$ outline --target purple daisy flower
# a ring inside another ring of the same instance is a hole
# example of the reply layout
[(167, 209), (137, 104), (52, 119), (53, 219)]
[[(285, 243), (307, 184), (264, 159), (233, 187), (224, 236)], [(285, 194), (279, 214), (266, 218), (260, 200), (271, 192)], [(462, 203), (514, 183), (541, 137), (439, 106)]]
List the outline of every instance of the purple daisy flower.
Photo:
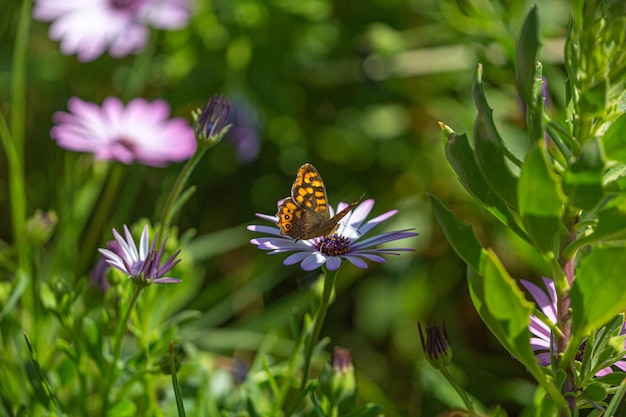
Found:
[[(328, 236), (317, 237), (312, 239), (296, 241), (288, 236), (282, 235), (277, 227), (253, 225), (248, 226), (248, 230), (268, 234), (272, 236), (252, 239), (251, 243), (272, 254), (292, 252), (284, 261), (285, 266), (300, 263), (303, 270), (310, 271), (325, 265), (331, 271), (338, 270), (344, 258), (356, 266), (363, 269), (367, 268), (366, 260), (382, 263), (386, 261), (381, 255), (399, 255), (398, 252), (415, 250), (410, 248), (380, 248), (375, 246), (388, 242), (419, 235), (409, 229), (384, 233), (362, 239), (364, 235), (373, 228), (396, 214), (398, 210), (392, 210), (365, 222), (374, 205), (374, 200), (368, 199), (359, 204), (354, 210), (346, 215), (339, 223), (336, 232)], [(256, 216), (275, 224), (278, 219), (274, 216), (256, 213)], [(349, 205), (343, 202), (337, 206), (337, 213)], [(331, 206), (331, 217), (335, 214)]]
[(177, 278), (163, 276), (181, 261), (176, 258), (181, 250), (177, 251), (160, 266), (167, 238), (165, 239), (160, 248), (156, 250), (157, 235), (149, 245), (148, 226), (144, 226), (140, 240), (140, 244), (138, 249), (127, 226), (124, 225), (125, 240), (114, 228), (113, 232), (115, 239), (119, 246), (118, 251), (114, 251), (107, 249), (98, 249), (101, 254), (105, 257), (107, 263), (125, 273), (137, 281), (146, 284), (153, 283), (164, 284), (182, 282)]
[(79, 60), (84, 62), (96, 59), (108, 49), (111, 56), (118, 58), (140, 51), (147, 42), (149, 35), (148, 25), (161, 29), (176, 29), (184, 27), (188, 22), (191, 12), (188, 0), (37, 0), (34, 5), (33, 14), (34, 18), (41, 21), (52, 21), (49, 31), (49, 38), (61, 41), (60, 47), (63, 54), (68, 55), (76, 53)]
[[(550, 321), (557, 324), (557, 296), (554, 281), (544, 277), (542, 277), (547, 292), (535, 284), (525, 280), (520, 280), (521, 284), (527, 289), (539, 308)], [(550, 346), (552, 338), (550, 327), (533, 314), (530, 318), (529, 330), (533, 336), (530, 340), (531, 348), (536, 352), (536, 357), (540, 365), (548, 367), (551, 363), (551, 359)], [(594, 376), (600, 377), (613, 372), (611, 366), (600, 369)], [(613, 364), (613, 365), (626, 372), (626, 360), (623, 358)], [(626, 334), (626, 322), (620, 331), (620, 335)], [(584, 342), (580, 349), (584, 349)], [(553, 346), (553, 349), (557, 347)]]
[(168, 119), (170, 111), (167, 101), (159, 100), (149, 102), (141, 98), (134, 99), (126, 106), (116, 97), (107, 97), (101, 106), (73, 97), (68, 102), (69, 112), (56, 112), (53, 117), (55, 124), (50, 134), (60, 147), (74, 151), (83, 152), (92, 152), (97, 159), (118, 161), (127, 164), (134, 162), (157, 167), (164, 166), (171, 162), (178, 162), (191, 158), (197, 147), (193, 129), (185, 119), (181, 118)]

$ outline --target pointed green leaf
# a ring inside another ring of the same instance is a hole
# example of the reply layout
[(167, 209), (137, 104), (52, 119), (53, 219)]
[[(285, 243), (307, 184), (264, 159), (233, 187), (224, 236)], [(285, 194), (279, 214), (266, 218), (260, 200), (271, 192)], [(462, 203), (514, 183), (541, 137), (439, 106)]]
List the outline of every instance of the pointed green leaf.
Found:
[(626, 132), (626, 113), (624, 113), (614, 121), (604, 135), (603, 141), (606, 157), (610, 160), (617, 161), (621, 163), (626, 163), (626, 135), (623, 133)]
[(603, 174), (605, 170), (604, 158), (601, 144), (598, 139), (594, 138), (586, 143), (581, 149), (581, 153), (578, 157), (570, 166), (564, 177), (564, 190), (569, 199), (570, 204), (581, 209), (593, 209), (604, 196), (603, 181)]
[(456, 252), (463, 261), (476, 271), (480, 271), (483, 257), (483, 248), (479, 241), (477, 240), (471, 227), (459, 221), (455, 215), (434, 195), (428, 194), (434, 214), (441, 227), (444, 234), (451, 245)]
[(489, 106), (484, 94), (482, 82), (482, 66), (479, 65), (474, 78), (474, 99), (478, 112), (474, 126), (474, 140), (476, 161), (491, 189), (510, 206), (517, 210), (517, 179), (512, 173), (507, 165), (505, 155), (510, 156), (495, 126), (492, 116), (492, 110)]
[(582, 237), (576, 242), (578, 248), (591, 243), (613, 240), (621, 240), (626, 238), (626, 195), (620, 194), (607, 203), (602, 209), (598, 211), (598, 223), (593, 233)]
[(523, 164), (518, 187), (519, 208), (524, 224), (529, 235), (538, 248), (545, 252), (553, 250), (559, 233), (560, 221), (566, 199), (561, 189), (559, 177), (553, 171), (548, 161), (543, 142), (539, 142), (539, 146), (528, 152)]
[(381, 415), (383, 409), (380, 405), (369, 403), (347, 413), (342, 415), (342, 417), (375, 417)]
[(525, 299), (524, 295), (515, 282), (510, 276), (494, 252), (488, 249), (484, 257), (482, 275), (468, 267), (468, 283), (472, 300), (477, 311), (490, 330), (500, 342), (516, 359), (520, 361), (553, 398), (555, 402), (564, 404), (564, 400), (558, 391), (545, 377), (530, 346), (530, 334), (529, 330), (530, 316), (534, 310), (534, 305)]
[(535, 72), (532, 82), (531, 102), (527, 107), (527, 113), (526, 117), (527, 123), (528, 137), (531, 145), (544, 140), (544, 120), (543, 120), (545, 101), (544, 92), (544, 81), (542, 75), (542, 63), (536, 63)]
[(580, 339), (589, 335), (591, 331), (605, 324), (615, 316), (626, 309), (626, 291), (624, 291), (624, 272), (626, 268), (626, 247), (597, 246), (587, 255), (580, 260), (576, 273), (576, 278), (573, 284), (570, 294), (572, 313), (572, 332), (575, 338)]
[(118, 400), (107, 412), (106, 417), (129, 417), (136, 416), (137, 410), (136, 405), (132, 402), (128, 400)]
[(535, 68), (539, 46), (538, 29), (538, 14), (536, 5), (533, 5), (530, 10), (523, 24), (516, 48), (516, 53), (515, 70), (518, 90), (520, 95), (529, 108), (533, 106), (532, 91), (534, 80)]
[(527, 301), (523, 293), (505, 269), (495, 253), (487, 249), (483, 264), (482, 276), (468, 270), (468, 279), (473, 301), (479, 313), (492, 332), (509, 352), (528, 366), (525, 362), (537, 363), (529, 342), (530, 335), (529, 330), (530, 316), (534, 310), (533, 304)]
[(460, 182), (469, 193), (485, 208), (504, 224), (508, 226), (523, 238), (527, 238), (525, 232), (519, 227), (516, 219), (512, 214), (506, 204), (498, 195), (491, 191), (488, 184), (478, 166), (474, 157), (474, 153), (465, 134), (458, 135), (447, 126), (441, 124), (445, 142), (445, 148), (447, 160)]
[(607, 90), (608, 86), (606, 80), (601, 79), (598, 80), (587, 89), (581, 91), (580, 101), (579, 102), (581, 114), (592, 115), (602, 115), (606, 111), (607, 103)]

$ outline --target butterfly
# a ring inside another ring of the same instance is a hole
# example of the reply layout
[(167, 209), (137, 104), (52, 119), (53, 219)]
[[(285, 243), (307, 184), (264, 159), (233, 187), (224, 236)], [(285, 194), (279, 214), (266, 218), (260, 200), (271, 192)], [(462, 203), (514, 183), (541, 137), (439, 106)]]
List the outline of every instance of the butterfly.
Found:
[(276, 224), (279, 228), (282, 235), (286, 235), (297, 241), (330, 235), (337, 229), (339, 221), (362, 200), (364, 194), (357, 200), (336, 214), (331, 219), (325, 186), (319, 173), (313, 165), (307, 163), (300, 167), (291, 189), (291, 196), (284, 199), (279, 205), (277, 214), (278, 220)]

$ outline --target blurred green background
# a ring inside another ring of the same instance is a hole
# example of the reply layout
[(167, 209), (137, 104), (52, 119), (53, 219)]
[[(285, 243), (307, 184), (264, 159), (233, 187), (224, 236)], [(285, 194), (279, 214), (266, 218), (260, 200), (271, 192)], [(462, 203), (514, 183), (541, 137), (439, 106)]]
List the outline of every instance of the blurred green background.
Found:
[[(270, 328), (285, 336), (294, 310), (299, 315), (308, 309), (308, 286), (317, 275), (303, 272), (298, 266), (282, 266), (283, 256), (268, 256), (247, 242), (255, 235), (244, 228), (255, 223), (255, 212), (274, 214), (277, 200), (287, 195), (298, 167), (305, 162), (313, 163), (323, 175), (332, 204), (353, 200), (363, 193), (377, 201), (372, 216), (397, 207), (400, 211), (385, 229), (415, 228), (421, 235), (401, 243), (417, 250), (362, 271), (347, 264), (340, 273), (337, 296), (322, 331), (335, 344), (351, 349), (363, 398), (383, 404), (387, 416), (433, 416), (450, 407), (455, 400), (447, 386), (424, 361), (415, 323), (445, 319), (454, 353), (454, 372), (468, 392), (486, 404), (502, 403), (513, 416), (531, 399), (533, 386), (523, 367), (502, 349), (480, 321), (470, 301), (465, 280), (465, 268), (443, 238), (431, 212), (425, 193), (435, 193), (504, 258), (513, 277), (531, 279), (537, 275), (522, 246), (474, 204), (457, 182), (445, 160), (437, 121), (443, 121), (458, 132), (470, 132), (475, 114), (470, 86), (477, 63), (483, 63), (488, 98), (503, 136), (512, 143), (523, 135), (524, 121), (513, 73), (515, 38), (531, 3), (523, 1), (451, 0), (220, 0), (196, 3), (191, 25), (180, 31), (151, 33), (154, 50), (148, 65), (132, 55), (116, 61), (107, 55), (89, 63), (79, 63), (75, 56), (61, 56), (58, 43), (47, 39), (48, 24), (32, 21), (30, 37), (27, 86), (27, 174), (30, 215), (36, 208), (56, 210), (67, 203), (59, 192), (65, 176), (89, 158), (59, 149), (49, 136), (54, 111), (66, 111), (68, 98), (75, 96), (100, 104), (105, 96), (163, 98), (169, 101), (174, 115), (187, 117), (213, 94), (224, 93), (231, 101), (234, 127), (223, 144), (210, 151), (189, 180), (198, 189), (179, 216), (180, 231), (195, 230), (196, 236), (185, 250), (201, 265), (193, 275), (181, 278), (198, 283), (198, 293), (185, 307), (203, 311), (202, 319), (192, 323), (182, 334), (202, 347), (227, 356), (250, 357)], [(109, 238), (108, 230), (144, 217), (157, 218), (167, 191), (181, 167), (173, 165), (164, 170), (131, 165), (100, 244)], [(570, 5), (564, 0), (539, 4), (543, 48), (541, 58), (550, 85), (551, 111), (558, 113), (564, 101), (563, 45)], [(0, 107), (9, 115), (11, 67), (18, 1), (2, 0), (0, 30)], [(1, 157), (0, 170), (0, 237), (11, 242), (5, 157)], [(136, 91), (128, 90), (129, 78), (140, 74), (145, 83)]]

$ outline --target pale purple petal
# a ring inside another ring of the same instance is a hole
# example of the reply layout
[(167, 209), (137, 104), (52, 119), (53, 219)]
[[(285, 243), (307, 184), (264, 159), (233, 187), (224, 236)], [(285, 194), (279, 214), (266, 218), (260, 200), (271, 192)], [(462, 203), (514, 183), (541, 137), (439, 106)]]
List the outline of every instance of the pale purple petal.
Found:
[(149, 35), (147, 24), (162, 29), (177, 29), (185, 26), (191, 14), (188, 0), (151, 0), (128, 2), (123, 6), (119, 1), (115, 6), (111, 0), (39, 0), (34, 3), (33, 16), (37, 20), (52, 21), (49, 31), (50, 38), (61, 42), (61, 51), (65, 54), (77, 54), (80, 61), (90, 61), (99, 57), (108, 49), (112, 56), (119, 57), (138, 52), (145, 46)]
[(597, 377), (601, 377), (609, 374), (613, 372), (613, 370), (609, 367), (599, 370), (595, 375)]
[(282, 262), (286, 265), (290, 265), (301, 262), (302, 260), (311, 255), (311, 252), (297, 252), (295, 253), (290, 255)]
[(411, 237), (417, 236), (418, 234), (414, 232), (409, 232), (408, 229), (406, 230), (389, 232), (378, 235), (357, 242), (352, 246), (356, 250), (361, 250), (369, 247), (396, 240)]
[(105, 260), (108, 264), (120, 270), (125, 270), (125, 266), (123, 261), (118, 255), (107, 249), (104, 249), (100, 248), (99, 251), (106, 259)]
[(542, 366), (547, 366), (551, 364), (551, 356), (550, 352), (542, 352), (542, 353), (535, 354), (538, 361), (538, 363)]
[(123, 225), (125, 239), (113, 228), (113, 234), (118, 244), (119, 248), (115, 249), (120, 253), (116, 253), (109, 249), (98, 249), (101, 254), (105, 257), (105, 261), (110, 265), (120, 270), (136, 280), (140, 280), (146, 283), (177, 283), (182, 281), (178, 278), (162, 276), (180, 262), (180, 259), (176, 259), (181, 250), (177, 251), (161, 265), (161, 261), (167, 237), (164, 240), (159, 251), (156, 248), (157, 235), (150, 244), (148, 233), (149, 230), (146, 224), (142, 230), (140, 241), (140, 248), (138, 250), (133, 237), (128, 227)]
[(259, 213), (256, 213), (255, 216), (268, 221), (271, 223), (276, 224), (278, 220), (277, 216), (273, 216)]
[(280, 237), (282, 237), (280, 230), (274, 227), (258, 225), (250, 225), (246, 228), (251, 231), (261, 233), (268, 234)]
[(544, 350), (542, 349), (549, 350), (550, 348), (550, 343), (549, 341), (542, 338), (538, 338), (530, 337), (530, 342), (532, 350)]
[(163, 278), (158, 278), (153, 280), (153, 282), (159, 284), (178, 283), (182, 282), (183, 281), (177, 278), (167, 277), (161, 277)]
[(551, 329), (542, 321), (538, 318), (533, 315), (530, 318), (529, 331), (533, 334), (548, 341), (551, 339)]
[[(541, 310), (552, 322), (557, 323), (556, 298), (553, 299), (546, 294), (542, 289), (535, 284), (529, 281), (523, 280), (519, 280), (529, 292), (536, 302), (538, 306)], [(546, 284), (546, 288), (550, 291), (550, 287), (554, 290), (554, 285), (552, 281), (544, 281)]]
[(621, 370), (626, 372), (626, 361), (622, 360), (620, 360), (613, 364), (613, 365), (617, 366)]
[[(358, 256), (369, 260), (375, 262), (379, 263), (383, 263), (387, 260), (381, 256), (375, 254), (371, 254), (360, 252), (359, 251)], [(348, 257), (353, 256), (349, 254), (345, 256)]]
[(367, 269), (367, 263), (360, 258), (356, 256), (345, 256), (346, 259), (355, 266), (362, 269)]
[(326, 259), (326, 266), (328, 270), (333, 271), (338, 270), (342, 263), (341, 257), (331, 256)]
[(301, 266), (303, 270), (307, 271), (311, 271), (320, 267), (326, 262), (327, 258), (319, 253), (311, 253), (301, 262)]
[[(317, 237), (313, 239), (295, 241), (291, 238), (280, 233), (279, 229), (274, 227), (251, 225), (246, 228), (252, 231), (272, 235), (251, 239), (251, 243), (272, 254), (287, 252), (296, 252), (285, 259), (284, 263), (290, 265), (299, 262), (303, 270), (313, 270), (325, 264), (328, 270), (335, 270), (339, 268), (343, 259), (347, 259), (350, 263), (360, 268), (367, 268), (366, 260), (379, 263), (386, 261), (381, 255), (399, 255), (399, 252), (415, 250), (411, 248), (385, 248), (373, 247), (380, 244), (409, 237), (417, 236), (417, 233), (406, 230), (385, 233), (368, 238), (359, 242), (358, 240), (362, 235), (373, 227), (396, 214), (398, 210), (392, 210), (371, 220), (364, 224), (363, 223), (373, 208), (374, 200), (369, 199), (360, 203), (342, 219), (336, 232), (330, 236)], [(328, 211), (333, 215), (349, 205), (343, 202), (337, 206), (336, 212), (331, 205)], [(258, 217), (272, 223), (276, 223), (276, 216), (257, 214)]]
[(127, 164), (137, 162), (151, 166), (164, 166), (171, 162), (180, 162), (192, 156), (197, 146), (193, 130), (185, 120), (179, 118), (169, 119), (169, 106), (164, 100), (156, 100), (152, 103), (140, 98), (133, 100), (125, 107), (121, 101), (114, 97), (107, 97), (101, 106), (84, 102), (77, 98), (71, 98), (67, 105), (72, 113), (58, 112), (52, 117), (56, 124), (51, 130), (51, 136), (59, 146), (73, 151), (92, 152), (96, 158), (104, 160), (114, 160)]

